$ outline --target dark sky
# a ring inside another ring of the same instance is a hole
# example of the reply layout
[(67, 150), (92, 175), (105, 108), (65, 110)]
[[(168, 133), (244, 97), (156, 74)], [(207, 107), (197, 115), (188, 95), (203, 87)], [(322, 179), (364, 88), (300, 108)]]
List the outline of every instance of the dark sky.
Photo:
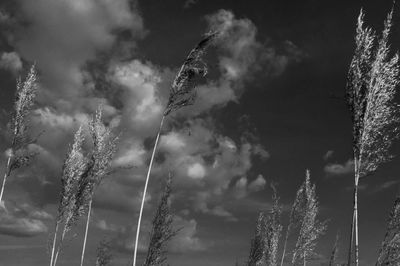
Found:
[[(287, 1), (197, 0), (187, 1), (71, 0), (67, 1), (31, 0), (4, 1), (0, 2), (0, 59), (1, 149), (6, 150), (9, 144), (5, 128), (12, 106), (16, 76), (25, 74), (34, 61), (40, 74), (40, 88), (31, 123), (33, 133), (46, 130), (35, 148), (41, 153), (34, 164), (11, 177), (6, 187), (5, 204), (8, 212), (0, 215), (0, 266), (42, 265), (50, 259), (45, 248), (53, 230), (62, 161), (73, 134), (80, 124), (84, 124), (100, 103), (104, 106), (105, 121), (122, 133), (113, 166), (135, 165), (134, 169), (117, 171), (95, 193), (94, 212), (89, 233), (87, 262), (94, 262), (97, 243), (103, 238), (110, 239), (114, 254), (114, 265), (127, 265), (131, 257), (140, 197), (151, 147), (168, 95), (169, 86), (182, 60), (210, 27), (220, 27), (227, 32), (224, 41), (216, 43), (206, 56), (210, 74), (198, 85), (198, 98), (195, 105), (181, 110), (168, 119), (160, 142), (159, 153), (150, 184), (150, 194), (144, 214), (144, 230), (147, 230), (160, 194), (160, 184), (170, 170), (175, 174), (172, 203), (176, 226), (185, 228), (170, 243), (168, 260), (173, 266), (194, 265), (224, 266), (246, 261), (258, 211), (268, 211), (271, 201), (270, 181), (276, 182), (284, 211), (282, 221), (286, 228), (289, 209), (297, 189), (304, 178), (306, 169), (310, 169), (312, 182), (316, 182), (321, 211), (320, 220), (329, 219), (328, 231), (320, 240), (317, 249), (318, 258), (309, 265), (326, 263), (337, 232), (341, 232), (339, 258), (345, 260), (350, 229), (352, 194), (351, 123), (344, 97), (347, 71), (353, 52), (356, 21), (361, 8), (366, 12), (365, 23), (380, 33), (385, 18), (392, 6), (392, 1)], [(360, 189), (360, 265), (374, 265), (386, 225), (386, 219), (399, 187), (399, 160), (396, 156), (392, 162), (380, 166), (376, 173), (362, 181)], [(59, 265), (75, 265), (79, 260), (83, 224), (79, 224), (61, 255)], [(400, 9), (395, 5), (390, 47), (396, 52), (400, 44)], [(148, 234), (143, 232), (139, 255), (142, 260)], [(400, 146), (396, 142), (391, 153), (398, 155)], [(288, 248), (293, 248), (296, 238), (291, 237)]]

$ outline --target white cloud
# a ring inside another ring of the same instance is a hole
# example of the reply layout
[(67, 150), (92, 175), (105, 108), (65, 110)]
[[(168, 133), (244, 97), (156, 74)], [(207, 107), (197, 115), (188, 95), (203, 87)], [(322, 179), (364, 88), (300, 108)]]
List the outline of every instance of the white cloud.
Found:
[(266, 181), (262, 175), (258, 175), (258, 177), (249, 184), (248, 187), (249, 191), (254, 192), (260, 191), (260, 190), (264, 189), (265, 185), (266, 185)]
[(189, 165), (187, 175), (188, 173), (188, 176), (194, 179), (202, 179), (206, 175), (206, 171), (203, 165), (199, 163), (195, 163), (191, 165)]
[(15, 74), (19, 72), (22, 68), (22, 62), (20, 56), (15, 52), (3, 52), (0, 58), (0, 68), (2, 68), (8, 70), (9, 70)]
[(167, 134), (162, 136), (160, 140), (160, 149), (164, 149), (164, 150), (173, 152), (176, 151), (182, 150), (185, 146), (186, 145), (184, 139), (184, 137), (180, 134), (176, 132), (172, 131)]

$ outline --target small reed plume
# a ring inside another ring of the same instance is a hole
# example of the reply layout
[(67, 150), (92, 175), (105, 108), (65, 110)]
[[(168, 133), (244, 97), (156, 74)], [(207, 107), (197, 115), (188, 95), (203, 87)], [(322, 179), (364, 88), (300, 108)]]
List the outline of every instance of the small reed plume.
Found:
[(205, 76), (207, 73), (207, 67), (202, 58), (207, 48), (217, 37), (218, 33), (214, 32), (206, 35), (189, 54), (177, 74), (171, 86), (169, 98), (168, 102), (163, 114), (153, 149), (146, 177), (138, 220), (133, 258), (133, 266), (136, 266), (138, 244), (142, 217), (145, 198), (154, 158), (164, 121), (167, 116), (172, 112), (178, 110), (183, 107), (194, 104), (196, 97), (195, 81), (200, 76)]
[(305, 189), (304, 185), (306, 184), (304, 182), (299, 188), (296, 193), (296, 196), (292, 206), (289, 219), (289, 223), (287, 227), (286, 232), (281, 260), (281, 261), (280, 265), (283, 266), (284, 261), (286, 253), (288, 239), (295, 229), (299, 228), (303, 219), (305, 211), (306, 201), (305, 192), (304, 194)]
[(26, 78), (23, 82), (19, 79), (17, 81), (17, 87), (12, 120), (10, 124), (10, 129), (12, 136), (11, 146), (7, 153), (8, 156), (0, 194), (0, 203), (4, 208), (4, 205), (2, 201), (7, 178), (11, 175), (12, 171), (25, 166), (28, 166), (33, 158), (38, 153), (29, 151), (28, 146), (37, 140), (30, 138), (28, 133), (29, 127), (29, 115), (33, 106), (37, 90), (37, 73), (34, 64), (30, 70)]
[(362, 10), (359, 14), (355, 40), (356, 48), (348, 73), (347, 90), (347, 98), (353, 124), (353, 148), (355, 175), (354, 176), (353, 211), (348, 259), (348, 266), (352, 261), (353, 245), (354, 241), (354, 255), (355, 265), (359, 265), (358, 216), (357, 208), (358, 202), (358, 188), (359, 180), (371, 174), (383, 163), (393, 158), (388, 152), (393, 140), (398, 137), (399, 109), (393, 102), (399, 80), (399, 55), (390, 56), (390, 48), (388, 44), (388, 38), (392, 24), (393, 8), (384, 23), (384, 29), (379, 41), (370, 28), (363, 27), (364, 14)]
[(264, 214), (265, 213), (261, 212), (259, 214), (253, 239), (251, 241), (250, 252), (247, 264), (247, 266), (258, 266), (263, 264), (265, 260), (265, 253), (266, 249), (265, 248), (264, 233), (265, 219)]
[(169, 175), (165, 188), (152, 223), (152, 230), (150, 234), (150, 241), (145, 261), (143, 266), (158, 266), (165, 265), (166, 257), (166, 245), (169, 240), (177, 233), (177, 230), (174, 230), (172, 226), (173, 220), (171, 212), (170, 203), (171, 187), (172, 183), (172, 179), (171, 175)]
[(397, 196), (389, 216), (387, 230), (383, 241), (381, 247), (379, 254), (378, 260), (376, 264), (377, 266), (386, 265), (400, 265), (400, 197)]
[(96, 264), (94, 265), (99, 266), (107, 266), (111, 265), (112, 259), (113, 257), (111, 253), (110, 245), (108, 241), (102, 240), (102, 242), (101, 240), (97, 249)]
[(277, 264), (277, 256), (279, 240), (281, 235), (282, 227), (280, 220), (281, 212), (281, 208), (279, 204), (279, 200), (275, 186), (272, 183), (271, 186), (273, 193), (272, 197), (273, 205), (267, 218), (264, 213), (260, 211), (256, 226), (255, 234), (251, 242), (250, 252), (247, 264), (249, 266), (257, 266), (261, 265), (276, 266)]
[(273, 193), (272, 199), (273, 201), (273, 206), (270, 212), (269, 216), (266, 221), (266, 231), (265, 242), (266, 240), (265, 247), (266, 251), (265, 252), (265, 257), (266, 265), (271, 266), (277, 266), (278, 247), (280, 236), (281, 238), (282, 226), (280, 220), (282, 210), (279, 204), (279, 200), (276, 189), (274, 184), (272, 182), (271, 186)]
[(318, 221), (317, 217), (319, 210), (319, 206), (318, 201), (316, 195), (316, 190), (315, 183), (313, 186), (310, 181), (310, 174), (307, 169), (306, 178), (303, 185), (303, 192), (305, 196), (306, 201), (299, 234), (295, 248), (293, 252), (292, 263), (295, 265), (306, 265), (307, 259), (313, 255), (317, 242), (318, 238), (325, 232), (326, 228), (326, 222), (322, 222)]
[(332, 250), (329, 262), (329, 266), (336, 266), (337, 264), (337, 257), (339, 250), (339, 232), (337, 232), (334, 245), (332, 249)]

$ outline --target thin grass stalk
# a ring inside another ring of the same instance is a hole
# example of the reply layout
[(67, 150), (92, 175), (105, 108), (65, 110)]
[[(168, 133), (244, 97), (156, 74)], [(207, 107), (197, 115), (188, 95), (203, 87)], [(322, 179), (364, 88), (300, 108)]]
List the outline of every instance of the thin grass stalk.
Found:
[(288, 238), (289, 238), (290, 225), (288, 225), (286, 232), (286, 234), (284, 244), (282, 256), (280, 266), (283, 266), (284, 259), (286, 251)]
[[(356, 183), (356, 179), (358, 166), (358, 161), (355, 155), (354, 158), (354, 167), (355, 179), (355, 183), (353, 193), (353, 213), (351, 225), (350, 242), (348, 256), (348, 261), (347, 265), (350, 266), (352, 261), (352, 257), (354, 240), (355, 225), (356, 223), (355, 221), (357, 209), (357, 203), (358, 179)], [(358, 238), (358, 233), (357, 236)]]
[(50, 266), (52, 266), (54, 257), (55, 248), (57, 239), (57, 235), (59, 226), (59, 221), (57, 221), (55, 226), (55, 230), (53, 239), (52, 248), (50, 263)]
[(10, 169), (11, 155), (12, 157), (11, 152), (8, 156), (5, 172), (3, 179), (0, 195), (0, 204), (2, 204), (2, 199), (5, 187), (6, 180), (7, 178), (10, 174)]
[(90, 199), (89, 205), (88, 207), (87, 218), (85, 230), (84, 240), (83, 244), (81, 257), (81, 261), (80, 265), (83, 266), (84, 260), (85, 251), (86, 247), (87, 238), (89, 225), (91, 212), (92, 206), (92, 199)]
[(161, 120), (160, 124), (155, 143), (153, 149), (152, 154), (147, 173), (144, 189), (143, 193), (142, 198), (139, 216), (137, 226), (136, 236), (135, 241), (134, 253), (133, 264), (131, 265), (135, 266), (136, 265), (137, 255), (138, 241), (139, 243), (140, 228), (142, 217), (144, 205), (149, 179), (154, 159), (156, 150), (158, 144), (162, 129), (165, 118), (165, 114)]
[(65, 226), (60, 240), (57, 249), (54, 259), (53, 266), (57, 266), (56, 265), (58, 259), (58, 256), (61, 250), (63, 242), (64, 241), (67, 230)]
[(359, 264), (359, 247), (358, 228), (358, 180), (359, 182), (358, 173), (356, 176), (356, 180), (354, 194), (354, 214), (355, 232), (355, 247), (354, 251), (355, 261), (355, 265), (358, 266)]

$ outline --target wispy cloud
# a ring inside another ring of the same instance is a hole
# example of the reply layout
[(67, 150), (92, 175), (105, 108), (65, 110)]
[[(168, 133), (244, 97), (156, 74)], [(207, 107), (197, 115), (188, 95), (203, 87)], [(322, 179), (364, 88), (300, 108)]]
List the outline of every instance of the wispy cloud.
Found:
[(349, 174), (354, 172), (354, 161), (349, 159), (348, 161), (342, 164), (336, 163), (331, 163), (327, 164), (324, 168), (325, 173), (329, 176), (339, 176)]

